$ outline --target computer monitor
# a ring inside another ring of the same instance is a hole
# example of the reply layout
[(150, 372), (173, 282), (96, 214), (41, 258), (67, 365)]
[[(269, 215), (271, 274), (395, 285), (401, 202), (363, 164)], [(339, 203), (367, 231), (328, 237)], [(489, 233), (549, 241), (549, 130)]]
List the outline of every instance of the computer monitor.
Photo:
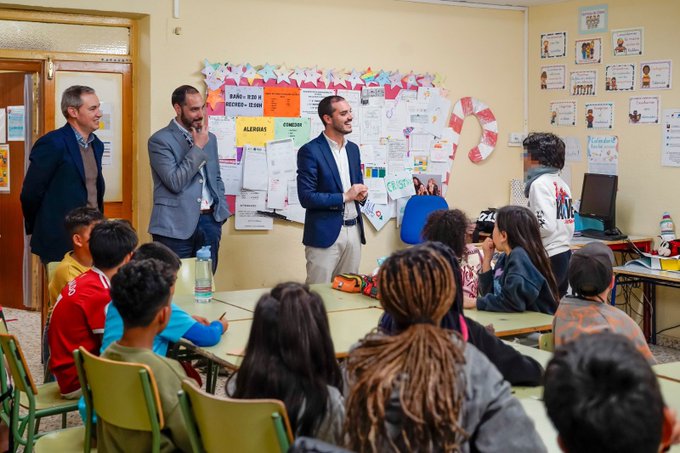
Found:
[(586, 173), (584, 175), (579, 212), (580, 216), (599, 220), (603, 222), (603, 229), (608, 232), (616, 230), (616, 201), (618, 178), (616, 175), (608, 175), (602, 174)]

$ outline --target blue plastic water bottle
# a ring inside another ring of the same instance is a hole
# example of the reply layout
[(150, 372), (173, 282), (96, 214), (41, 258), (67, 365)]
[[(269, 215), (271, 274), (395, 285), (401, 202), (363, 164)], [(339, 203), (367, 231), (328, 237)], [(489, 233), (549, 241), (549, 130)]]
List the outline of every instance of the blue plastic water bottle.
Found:
[(210, 246), (204, 246), (199, 250), (197, 251), (195, 267), (195, 299), (197, 303), (209, 303), (212, 299), (212, 264)]

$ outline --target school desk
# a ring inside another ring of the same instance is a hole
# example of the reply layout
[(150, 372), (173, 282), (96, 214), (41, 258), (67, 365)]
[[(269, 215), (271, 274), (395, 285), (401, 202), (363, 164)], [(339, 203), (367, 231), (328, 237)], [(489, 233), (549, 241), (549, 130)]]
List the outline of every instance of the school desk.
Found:
[(580, 236), (574, 236), (570, 242), (570, 249), (575, 250), (581, 248), (591, 242), (602, 242), (615, 252), (623, 252), (634, 253), (636, 248), (643, 252), (651, 252), (653, 241), (653, 237), (632, 235), (625, 239), (615, 240), (610, 241), (591, 238)]
[(545, 369), (548, 363), (552, 357), (553, 353), (549, 351), (542, 350), (515, 342), (511, 341), (503, 341), (507, 344), (515, 349), (519, 352), (534, 359)]
[(230, 322), (240, 320), (252, 319), (253, 313), (238, 307), (213, 300), (211, 303), (196, 303), (194, 296), (182, 295), (173, 297), (172, 302), (191, 315), (201, 316), (208, 319), (211, 322), (218, 319), (223, 315)]
[(620, 287), (626, 304), (630, 303), (632, 293), (631, 287), (642, 284), (643, 306), (643, 332), (648, 341), (653, 344), (656, 344), (656, 287), (660, 286), (676, 288), (680, 288), (680, 272), (655, 270), (649, 269), (641, 265), (614, 266), (615, 282), (611, 298), (612, 305), (615, 305), (617, 289)]
[(662, 378), (678, 382), (680, 382), (680, 362), (669, 362), (671, 363), (659, 364), (655, 365), (652, 367), (657, 375)]

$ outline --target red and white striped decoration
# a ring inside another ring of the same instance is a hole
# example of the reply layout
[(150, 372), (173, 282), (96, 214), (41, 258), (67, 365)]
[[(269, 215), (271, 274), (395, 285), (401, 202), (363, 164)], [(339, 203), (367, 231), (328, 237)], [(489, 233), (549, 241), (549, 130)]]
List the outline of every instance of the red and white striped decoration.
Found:
[(493, 151), (496, 145), (498, 136), (498, 128), (496, 119), (490, 108), (485, 104), (477, 99), (470, 97), (465, 97), (458, 100), (453, 108), (449, 124), (455, 133), (455, 137), (453, 145), (453, 153), (451, 160), (455, 157), (459, 139), (465, 117), (472, 115), (478, 119), (482, 128), (482, 136), (479, 144), (471, 149), (468, 154), (469, 159), (473, 162), (477, 163), (488, 158)]

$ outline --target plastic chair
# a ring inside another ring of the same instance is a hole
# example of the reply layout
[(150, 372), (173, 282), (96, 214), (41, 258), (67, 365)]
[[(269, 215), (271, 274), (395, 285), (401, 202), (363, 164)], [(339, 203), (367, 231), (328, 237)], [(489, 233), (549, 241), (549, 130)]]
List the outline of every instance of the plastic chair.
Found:
[(200, 453), (214, 451), (223, 451), (226, 444), (229, 450), (244, 453), (287, 452), (293, 439), (285, 406), (280, 400), (259, 399), (255, 400), (223, 398), (205, 393), (189, 380), (185, 380), (182, 385), (183, 390), (179, 392), (180, 405), (191, 441), (194, 453)]
[[(91, 420), (93, 410), (97, 413), (98, 420), (125, 429), (150, 432), (152, 439), (152, 452), (159, 453), (161, 442), (161, 431), (165, 425), (157, 385), (150, 368), (144, 364), (113, 361), (93, 355), (81, 346), (74, 354), (86, 404), (86, 420)], [(86, 423), (86, 431), (89, 430)]]
[(551, 332), (540, 334), (538, 341), (538, 345), (539, 349), (550, 352), (554, 352), (554, 334)]
[[(14, 452), (19, 446), (23, 446), (26, 453), (32, 452), (35, 440), (41, 436), (38, 434), (40, 418), (62, 414), (62, 429), (66, 424), (66, 413), (77, 410), (77, 400), (67, 400), (62, 397), (56, 382), (36, 386), (31, 374), (20, 346), (15, 336), (7, 333), (0, 333), (0, 347), (13, 381), (12, 398), (11, 404), (3, 404), (3, 409), (0, 416), (8, 426), (14, 438)], [(0, 374), (2, 393), (10, 390), (7, 384), (4, 362)], [(26, 413), (22, 415), (19, 411), (20, 407), (26, 409)], [(11, 413), (11, 417), (7, 416)]]
[(444, 209), (448, 209), (449, 207), (445, 199), (439, 196), (431, 196), (421, 195), (419, 196), (412, 196), (407, 202), (404, 211), (404, 215), (402, 220), (400, 236), (402, 241), (407, 244), (418, 244), (423, 242), (422, 234), (422, 230), (430, 213), (437, 210)]
[[(180, 260), (182, 264), (178, 272), (175, 287), (175, 295), (194, 295), (195, 279), (195, 266), (196, 258), (184, 258)], [(212, 286), (214, 292), (215, 288), (214, 276)]]

